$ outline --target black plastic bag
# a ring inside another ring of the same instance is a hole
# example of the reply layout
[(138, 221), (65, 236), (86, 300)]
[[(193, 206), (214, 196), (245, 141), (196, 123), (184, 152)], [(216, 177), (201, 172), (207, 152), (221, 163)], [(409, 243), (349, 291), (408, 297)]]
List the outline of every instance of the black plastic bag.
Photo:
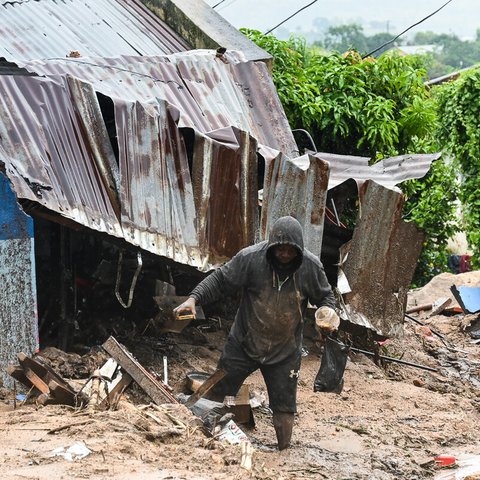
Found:
[(343, 386), (343, 375), (345, 370), (349, 348), (349, 347), (340, 341), (331, 337), (327, 337), (326, 343), (324, 349), (319, 370), (314, 381), (314, 392), (330, 392), (341, 393)]

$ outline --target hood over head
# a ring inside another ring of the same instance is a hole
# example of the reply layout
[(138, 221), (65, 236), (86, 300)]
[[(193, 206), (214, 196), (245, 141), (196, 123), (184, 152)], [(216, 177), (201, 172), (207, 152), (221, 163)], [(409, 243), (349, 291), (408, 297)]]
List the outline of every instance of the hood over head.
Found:
[[(289, 274), (295, 272), (300, 266), (303, 260), (304, 241), (303, 240), (303, 231), (300, 223), (294, 218), (290, 216), (285, 216), (278, 219), (271, 228), (268, 240), (267, 259), (274, 268), (276, 270), (281, 270)], [(292, 261), (287, 264), (281, 264), (275, 260), (273, 253), (273, 247), (278, 245), (290, 245), (296, 248), (298, 254)]]

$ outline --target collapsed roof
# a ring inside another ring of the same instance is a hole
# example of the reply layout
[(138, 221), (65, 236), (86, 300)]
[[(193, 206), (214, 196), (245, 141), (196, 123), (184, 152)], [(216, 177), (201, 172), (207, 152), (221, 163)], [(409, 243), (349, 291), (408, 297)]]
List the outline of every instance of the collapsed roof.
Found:
[[(176, 31), (137, 0), (73, 0), (20, 1), (0, 3), (0, 53), (6, 60), (0, 63), (0, 162), (17, 196), (28, 213), (50, 212), (59, 222), (65, 219), (121, 239), (152, 253), (206, 271), (234, 255), (239, 249), (265, 237), (271, 224), (281, 215), (295, 215), (304, 226), (306, 247), (318, 255), (325, 249), (324, 226), (327, 192), (354, 178), (361, 195), (364, 182), (371, 179), (384, 188), (398, 192), (396, 185), (405, 180), (424, 176), (438, 155), (407, 155), (384, 160), (371, 166), (368, 158), (311, 152), (301, 156), (271, 78), (268, 65), (233, 49), (191, 49), (193, 41), (182, 34), (176, 18)], [(196, 7), (194, 0), (171, 0), (166, 2), (192, 13)], [(399, 199), (385, 197), (385, 203), (377, 207), (379, 217)], [(263, 205), (258, 209), (258, 190), (263, 190)], [(211, 8), (202, 4), (202, 15)]]

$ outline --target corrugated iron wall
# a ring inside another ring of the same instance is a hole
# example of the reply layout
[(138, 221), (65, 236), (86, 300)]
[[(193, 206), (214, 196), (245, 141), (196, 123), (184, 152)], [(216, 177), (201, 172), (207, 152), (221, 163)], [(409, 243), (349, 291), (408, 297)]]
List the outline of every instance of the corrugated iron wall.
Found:
[(362, 214), (356, 226), (349, 250), (349, 254), (344, 266), (344, 271), (347, 277), (352, 291), (346, 295), (346, 302), (362, 314), (366, 316), (378, 331), (387, 336), (401, 335), (408, 290), (422, 246), (424, 235), (413, 223), (407, 223), (402, 220), (403, 195), (383, 187), (369, 180), (365, 186), (365, 192), (361, 210)]
[(291, 215), (298, 219), (303, 226), (305, 246), (313, 253), (320, 257), (322, 244), (325, 208), (329, 175), (329, 163), (310, 155), (306, 155), (297, 161), (292, 161), (281, 155), (274, 159), (266, 160), (263, 201), (262, 208), (262, 237), (266, 238), (271, 227), (278, 218), (285, 215)]

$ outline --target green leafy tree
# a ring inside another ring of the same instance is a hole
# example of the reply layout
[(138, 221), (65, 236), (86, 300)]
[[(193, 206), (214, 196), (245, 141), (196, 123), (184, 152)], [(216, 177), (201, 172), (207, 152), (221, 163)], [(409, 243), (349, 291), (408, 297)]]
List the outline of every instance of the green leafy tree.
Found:
[[(366, 40), (367, 52), (371, 52), (375, 50), (386, 43), (391, 41), (394, 36), (390, 33), (386, 32), (381, 32), (368, 37), (367, 35)], [(401, 44), (401, 40), (396, 40), (394, 44), (390, 44), (390, 43), (383, 47), (379, 50), (374, 53), (373, 56), (377, 57), (388, 50), (392, 48), (392, 46), (396, 46)]]
[(431, 66), (428, 69), (429, 78), (435, 78), (439, 72), (445, 71), (443, 74), (466, 67), (474, 65), (480, 61), (480, 39), (478, 33), (475, 40), (462, 40), (457, 36), (453, 34), (439, 34), (427, 31), (428, 32), (418, 32), (411, 43), (416, 44), (433, 44), (439, 46), (438, 51), (429, 54)]
[(434, 276), (446, 270), (448, 255), (446, 248), (447, 241), (459, 230), (459, 223), (456, 217), (457, 213), (456, 201), (458, 197), (459, 187), (454, 166), (450, 162), (436, 161), (432, 166), (427, 176), (421, 179), (403, 182), (401, 186), (408, 199), (404, 211), (405, 220), (415, 222), (417, 226), (427, 233), (424, 245), (413, 280), (413, 286), (420, 286)]
[(474, 253), (474, 266), (479, 267), (480, 239), (480, 186), (478, 181), (480, 170), (480, 68), (476, 68), (464, 74), (456, 81), (437, 87), (435, 97), (438, 109), (440, 125), (438, 136), (446, 151), (452, 155), (461, 175), (462, 187), (460, 193), (460, 199), (463, 205), (463, 214), (468, 242)]
[(323, 45), (326, 49), (339, 52), (343, 52), (354, 49), (360, 52), (366, 53), (367, 49), (367, 43), (366, 38), (363, 32), (363, 27), (357, 24), (347, 24), (345, 25), (333, 26), (329, 27), (326, 33)]
[[(437, 145), (431, 140), (437, 125), (435, 105), (425, 84), (426, 74), (418, 57), (402, 57), (389, 53), (382, 55), (377, 59), (371, 58), (362, 59), (356, 51), (350, 51), (343, 55), (337, 53), (321, 54), (306, 47), (305, 42), (296, 38), (281, 42), (271, 35), (266, 36), (257, 31), (242, 30), (254, 41), (273, 56), (273, 79), (292, 128), (304, 128), (312, 134), (318, 150), (343, 154), (369, 156), (373, 162), (385, 157), (399, 154), (432, 152)], [(445, 254), (446, 240), (455, 229), (452, 199), (455, 195), (454, 182), (438, 182), (444, 178), (452, 178), (452, 168), (449, 164), (438, 162), (426, 179), (409, 182), (407, 188), (408, 204), (406, 208), (407, 218), (417, 223), (426, 231), (428, 238), (419, 267), (416, 283), (421, 283), (421, 275), (430, 275), (441, 269), (446, 269)]]

